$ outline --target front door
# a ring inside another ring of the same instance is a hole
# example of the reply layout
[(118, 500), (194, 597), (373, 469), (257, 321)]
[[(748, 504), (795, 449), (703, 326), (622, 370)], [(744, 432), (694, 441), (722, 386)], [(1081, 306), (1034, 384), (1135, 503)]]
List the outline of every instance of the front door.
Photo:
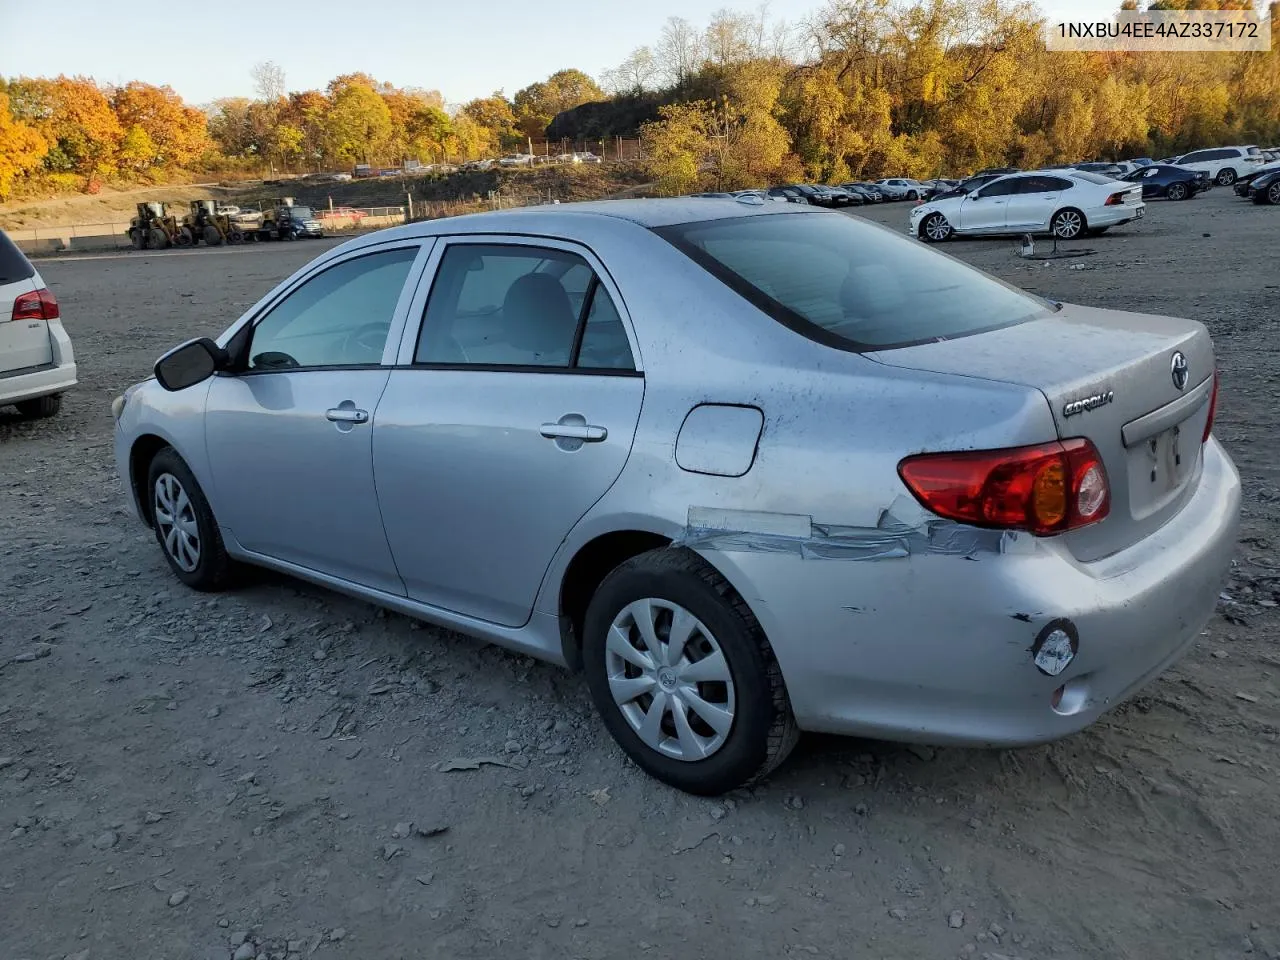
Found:
[(1010, 194), (1006, 206), (1006, 228), (1013, 231), (1042, 229), (1046, 226), (1064, 189), (1070, 188), (1071, 183), (1060, 177), (1045, 175), (1034, 175), (1016, 179), (1016, 191)]
[(483, 242), (455, 241), (444, 247), (417, 342), (392, 373), (378, 409), (372, 440), (378, 497), (395, 561), (411, 599), (502, 625), (519, 627), (529, 619), (541, 582), (555, 552), (575, 524), (614, 483), (629, 455), (645, 388), (615, 295), (602, 281), (584, 251), (554, 241), (503, 239)]
[(215, 376), (206, 404), (205, 433), (219, 519), (244, 549), (348, 581), (403, 595), (377, 506), (372, 463), (372, 419), (391, 370), (383, 361), (392, 328), (401, 329), (420, 246), (416, 243), (359, 254), (326, 267), (289, 291), (256, 319), (237, 373)]
[(1009, 199), (1016, 186), (1016, 181), (1006, 177), (995, 181), (980, 188), (975, 194), (963, 198), (959, 215), (959, 228), (966, 232), (998, 232), (1004, 229), (1006, 221), (1006, 212)]

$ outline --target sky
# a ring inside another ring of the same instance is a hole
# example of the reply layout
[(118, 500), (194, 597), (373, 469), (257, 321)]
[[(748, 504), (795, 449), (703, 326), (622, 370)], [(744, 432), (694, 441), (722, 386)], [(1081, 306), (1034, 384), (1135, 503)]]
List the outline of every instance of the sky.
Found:
[[(321, 88), (337, 74), (363, 71), (392, 84), (440, 90), (448, 103), (458, 103), (502, 89), (508, 96), (559, 69), (575, 66), (597, 79), (639, 45), (656, 43), (662, 25), (669, 16), (680, 16), (701, 28), (719, 8), (756, 9), (757, 0), (479, 0), (311, 0), (224, 0), (217, 4), (187, 0), (118, 4), (95, 0), (0, 0), (0, 76), (86, 75), (109, 85), (136, 79), (157, 85), (169, 84), (188, 102), (201, 105), (221, 96), (252, 96), (251, 67), (267, 59), (283, 67), (289, 90)], [(1082, 19), (1106, 18), (1119, 7), (1119, 0), (1040, 0), (1039, 7), (1048, 17)], [(770, 0), (769, 16), (793, 23), (811, 16), (824, 5), (822, 0)]]

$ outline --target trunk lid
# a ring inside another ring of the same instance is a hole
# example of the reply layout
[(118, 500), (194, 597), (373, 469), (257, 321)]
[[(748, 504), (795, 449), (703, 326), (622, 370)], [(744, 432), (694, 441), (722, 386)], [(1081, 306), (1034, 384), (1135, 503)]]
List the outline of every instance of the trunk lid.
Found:
[(1014, 383), (1037, 389), (1048, 400), (1060, 439), (1083, 436), (1093, 442), (1104, 462), (1111, 491), (1111, 512), (1103, 521), (1065, 534), (1063, 540), (1078, 559), (1087, 562), (1119, 551), (1152, 533), (1176, 514), (1192, 493), (1200, 475), (1202, 437), (1208, 416), (1214, 369), (1213, 346), (1206, 327), (1195, 321), (1130, 313), (1064, 304), (1059, 310), (1043, 318), (982, 334), (866, 354), (881, 363), (912, 369)]
[(14, 302), (19, 296), (33, 292), (39, 288), (35, 280), (29, 278), (7, 283), (0, 282), (0, 376), (53, 363), (53, 350), (46, 319), (12, 319)]

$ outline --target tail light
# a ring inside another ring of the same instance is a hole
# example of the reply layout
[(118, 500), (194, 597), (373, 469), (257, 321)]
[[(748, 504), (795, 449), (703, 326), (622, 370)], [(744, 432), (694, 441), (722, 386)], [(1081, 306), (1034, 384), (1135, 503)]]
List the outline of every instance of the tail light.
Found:
[(905, 458), (899, 465), (899, 475), (921, 504), (940, 516), (976, 526), (1027, 531), (1039, 536), (1053, 535), (1102, 520), (1110, 510), (1109, 486), (1104, 465), (1094, 445), (1087, 439), (1078, 438), (1032, 446), (999, 450), (923, 454)]
[(1127, 191), (1111, 194), (1106, 200), (1104, 205), (1123, 205)]
[(11, 320), (53, 320), (60, 318), (60, 311), (58, 303), (51, 291), (46, 288), (40, 288), (39, 290), (21, 295), (16, 298), (13, 305)]
[(1219, 379), (1216, 369), (1213, 375), (1213, 382), (1209, 404), (1207, 418), (1202, 438), (1202, 443), (1207, 442), (1211, 434), (1214, 422), (1216, 411), (1216, 405), (1218, 397)]

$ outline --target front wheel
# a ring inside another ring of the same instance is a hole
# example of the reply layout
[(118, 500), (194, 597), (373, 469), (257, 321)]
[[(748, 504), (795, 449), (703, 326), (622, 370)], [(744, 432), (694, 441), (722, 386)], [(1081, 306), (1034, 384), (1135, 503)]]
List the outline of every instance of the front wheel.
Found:
[(920, 199), (920, 196), (918, 192), (914, 190), (908, 192), (906, 197), (908, 201), (916, 201)]
[(1270, 184), (1264, 195), (1261, 191), (1258, 195), (1261, 198), (1265, 198), (1265, 202), (1272, 205), (1280, 205), (1280, 182)]
[(1050, 223), (1050, 229), (1052, 234), (1060, 239), (1074, 239), (1087, 229), (1087, 224), (1082, 213), (1077, 210), (1069, 208), (1060, 211), (1054, 215)]
[(928, 214), (922, 223), (919, 232), (922, 239), (933, 243), (945, 241), (953, 235), (953, 229), (943, 214), (939, 212)]
[(713, 567), (689, 550), (666, 548), (645, 553), (624, 563), (607, 576), (590, 602), (585, 619), (583, 656), (590, 693), (607, 729), (627, 754), (650, 775), (681, 790), (700, 795), (716, 795), (764, 777), (786, 758), (799, 736), (779, 666), (760, 625), (745, 602)]
[(1180, 201), (1186, 199), (1189, 194), (1188, 188), (1184, 183), (1176, 182), (1168, 187), (1167, 194), (1168, 199), (1174, 201)]
[(188, 586), (201, 591), (216, 591), (228, 586), (232, 578), (233, 564), (226, 552), (214, 515), (196, 479), (180, 456), (171, 448), (164, 448), (153, 458), (148, 473), (149, 509), (157, 541), (170, 567), (178, 578)]
[(1230, 186), (1238, 179), (1236, 171), (1232, 168), (1228, 167), (1219, 171), (1215, 182), (1222, 186)]

